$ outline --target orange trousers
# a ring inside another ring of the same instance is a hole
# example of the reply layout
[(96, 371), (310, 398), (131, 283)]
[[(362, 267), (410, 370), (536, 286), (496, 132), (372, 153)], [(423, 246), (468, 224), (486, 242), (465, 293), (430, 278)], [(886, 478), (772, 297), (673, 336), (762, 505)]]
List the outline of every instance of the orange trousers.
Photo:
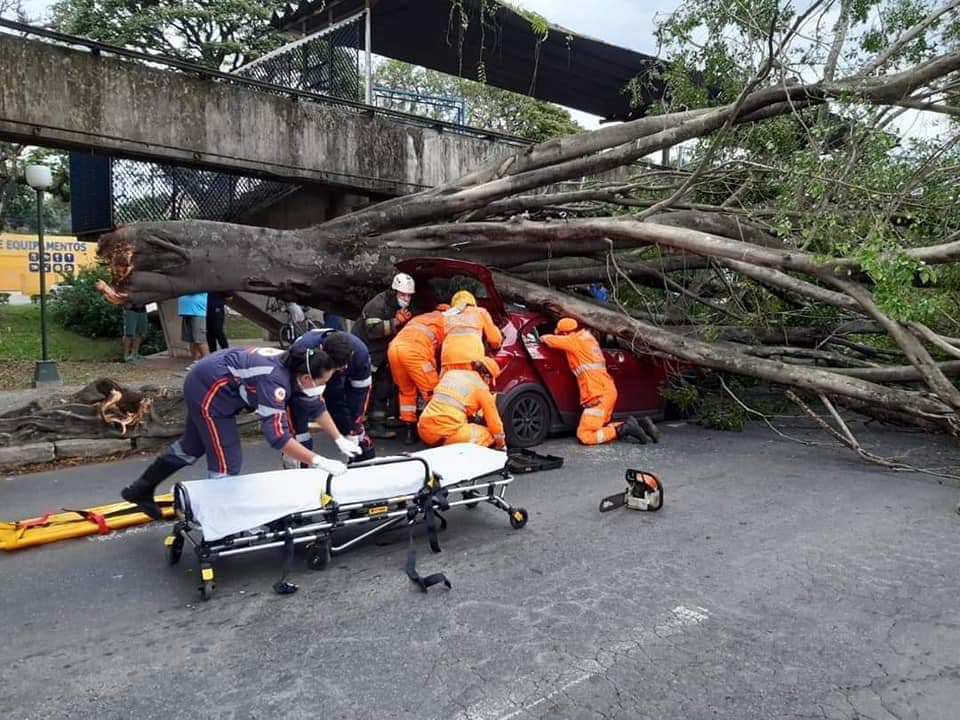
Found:
[(399, 421), (416, 423), (417, 398), (418, 391), (425, 401), (429, 401), (439, 380), (434, 359), (426, 356), (415, 348), (394, 342), (389, 345), (387, 354), (390, 371), (394, 382), (398, 388), (399, 404)]
[(432, 446), (440, 444), (469, 443), (476, 444), (488, 448), (494, 444), (494, 437), (485, 426), (474, 423), (464, 423), (455, 431), (444, 438), (431, 423), (429, 418), (422, 418), (418, 427), (418, 433), (422, 441), (428, 445)]
[(617, 429), (621, 423), (610, 423), (617, 398), (616, 388), (612, 384), (595, 404), (584, 408), (575, 434), (581, 443), (587, 445), (594, 445), (607, 443), (617, 439)]

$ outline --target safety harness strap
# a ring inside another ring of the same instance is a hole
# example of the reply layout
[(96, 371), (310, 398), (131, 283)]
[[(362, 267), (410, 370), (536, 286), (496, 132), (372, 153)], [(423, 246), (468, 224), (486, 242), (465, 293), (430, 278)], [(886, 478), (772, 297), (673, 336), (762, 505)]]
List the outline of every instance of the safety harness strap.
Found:
[(453, 586), (444, 573), (440, 572), (423, 577), (416, 572), (416, 552), (414, 544), (414, 528), (418, 513), (423, 513), (431, 550), (438, 554), (441, 550), (437, 533), (438, 519), (441, 530), (446, 527), (446, 519), (437, 511), (450, 509), (446, 489), (442, 487), (438, 478), (433, 488), (426, 486), (419, 492), (415, 504), (407, 509), (408, 542), (405, 566), (406, 575), (425, 593), (429, 587), (442, 583), (449, 589)]
[(272, 588), (275, 593), (283, 595), (295, 593), (299, 589), (297, 585), (286, 580), (292, 568), (294, 557), (294, 544), (292, 534), (287, 533), (284, 543), (283, 550), (284, 556), (281, 579), (274, 583)]
[(78, 510), (66, 508), (62, 508), (64, 512), (69, 512), (78, 514), (83, 518), (97, 525), (98, 530), (98, 534), (108, 534), (111, 530), (107, 524), (105, 516), (103, 514), (88, 510)]

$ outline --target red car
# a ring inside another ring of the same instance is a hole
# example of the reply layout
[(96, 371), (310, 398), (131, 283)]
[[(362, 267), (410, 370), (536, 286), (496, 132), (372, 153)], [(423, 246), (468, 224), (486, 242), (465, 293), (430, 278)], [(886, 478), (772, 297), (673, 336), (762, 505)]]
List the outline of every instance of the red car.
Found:
[[(575, 430), (581, 411), (577, 384), (563, 352), (552, 349), (540, 342), (541, 335), (555, 332), (556, 319), (519, 305), (506, 306), (497, 292), (489, 268), (473, 263), (449, 259), (406, 259), (395, 264), (398, 269), (414, 277), (417, 289), (415, 300), (418, 311), (427, 311), (440, 302), (447, 302), (455, 291), (462, 289), (471, 290), (480, 305), (488, 310), (504, 334), (504, 342), (495, 356), (502, 369), (497, 385), (497, 399), (510, 447), (531, 447), (544, 441), (552, 433)], [(657, 390), (679, 371), (677, 367), (657, 358), (637, 355), (615, 346), (603, 348), (607, 367), (619, 391), (614, 417), (633, 415), (662, 415), (666, 403)]]

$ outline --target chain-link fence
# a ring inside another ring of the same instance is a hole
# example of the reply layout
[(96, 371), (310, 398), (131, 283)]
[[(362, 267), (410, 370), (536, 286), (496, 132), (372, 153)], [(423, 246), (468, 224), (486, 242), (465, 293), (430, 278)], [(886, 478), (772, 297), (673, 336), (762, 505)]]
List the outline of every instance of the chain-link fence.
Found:
[(466, 101), (461, 98), (416, 92), (398, 88), (376, 85), (372, 87), (372, 103), (379, 107), (422, 116), (462, 125), (466, 122)]
[(137, 222), (191, 219), (226, 221), (236, 220), (242, 214), (251, 212), (291, 191), (295, 186), (287, 183), (146, 162), (114, 159), (112, 165), (113, 220), (117, 225)]
[[(230, 221), (263, 207), (295, 189), (292, 184), (147, 162), (113, 159), (112, 167), (113, 222), (117, 224), (151, 221), (194, 219)], [(361, 59), (364, 49), (364, 17), (362, 13), (319, 33), (287, 45), (239, 69), (237, 75), (293, 89), (319, 93), (353, 101), (362, 101), (364, 92), (364, 79), (361, 73)]]
[(361, 70), (361, 58), (364, 54), (365, 40), (364, 14), (360, 13), (319, 32), (284, 46), (250, 63), (236, 71), (237, 75), (293, 89), (311, 92), (359, 102), (364, 98), (364, 76)]

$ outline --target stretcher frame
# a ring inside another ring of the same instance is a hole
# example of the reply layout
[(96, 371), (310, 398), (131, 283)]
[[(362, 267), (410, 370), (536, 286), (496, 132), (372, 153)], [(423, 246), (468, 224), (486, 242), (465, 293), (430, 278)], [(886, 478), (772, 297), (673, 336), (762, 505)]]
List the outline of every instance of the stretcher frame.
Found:
[[(307, 567), (313, 570), (325, 570), (331, 558), (372, 537), (404, 523), (410, 526), (426, 521), (430, 535), (431, 549), (438, 553), (432, 517), (439, 517), (441, 529), (446, 528), (446, 520), (439, 512), (461, 505), (473, 510), (483, 501), (507, 513), (512, 529), (522, 529), (530, 517), (526, 509), (512, 506), (505, 500), (506, 488), (515, 479), (507, 467), (473, 478), (444, 486), (424, 458), (408, 455), (380, 458), (352, 464), (350, 468), (418, 462), (424, 466), (424, 482), (417, 492), (393, 497), (339, 505), (331, 496), (332, 475), (327, 476), (321, 508), (293, 513), (268, 523), (265, 530), (250, 530), (208, 542), (203, 539), (202, 528), (192, 516), (187, 489), (179, 482), (173, 488), (174, 510), (177, 521), (164, 541), (167, 561), (171, 566), (179, 563), (186, 541), (191, 544), (199, 563), (201, 584), (198, 588), (203, 600), (210, 600), (215, 590), (214, 562), (221, 558), (272, 549), (286, 550), (284, 576), (278, 585), (284, 583), (295, 546), (308, 544)], [(333, 539), (334, 531), (372, 523), (370, 529), (337, 545)], [(408, 555), (408, 575), (419, 583), (412, 566)], [(450, 500), (449, 493), (461, 493), (460, 499)]]

